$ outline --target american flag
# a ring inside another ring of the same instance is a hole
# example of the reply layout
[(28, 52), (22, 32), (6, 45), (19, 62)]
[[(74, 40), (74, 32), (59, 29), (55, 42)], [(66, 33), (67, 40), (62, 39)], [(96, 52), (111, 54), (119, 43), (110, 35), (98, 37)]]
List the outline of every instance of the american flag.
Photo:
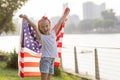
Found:
[[(21, 41), (20, 45), (21, 45), (20, 53), (18, 55), (18, 66), (19, 70), (18, 72), (20, 73), (18, 73), (20, 77), (36, 76), (40, 76), (41, 74), (39, 69), (39, 65), (41, 64), (39, 64), (41, 57), (41, 48), (42, 46), (37, 39), (37, 35), (35, 33), (34, 29), (30, 26), (26, 20), (23, 20), (23, 25), (21, 33)], [(56, 35), (56, 39), (58, 52), (58, 58), (55, 59), (54, 67), (55, 65), (55, 67), (59, 67), (60, 65), (61, 52), (62, 46), (62, 40), (64, 33), (64, 26), (65, 22), (64, 21), (61, 25), (61, 26)], [(55, 28), (54, 26), (53, 30)]]
[(26, 20), (24, 20), (23, 25), (24, 23), (23, 32), (25, 34), (22, 34), (22, 47), (27, 48), (30, 50), (31, 50), (36, 53), (40, 53), (40, 51), (42, 46), (39, 42), (37, 38), (37, 35), (35, 34), (35, 30), (28, 24)]

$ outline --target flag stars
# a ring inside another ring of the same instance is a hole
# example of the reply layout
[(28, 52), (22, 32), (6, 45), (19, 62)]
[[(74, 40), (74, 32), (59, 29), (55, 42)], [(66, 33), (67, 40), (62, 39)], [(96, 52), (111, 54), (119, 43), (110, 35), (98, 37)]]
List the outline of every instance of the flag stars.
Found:
[(24, 35), (26, 36), (28, 34), (25, 33)]
[(35, 47), (32, 47), (32, 49), (35, 49)]
[(33, 42), (32, 45), (33, 46), (34, 46)]
[(29, 40), (32, 42), (33, 42), (33, 40)]
[(28, 39), (26, 42), (27, 43), (29, 43)]
[(23, 32), (26, 33), (26, 31), (27, 30), (23, 29)]
[(32, 39), (31, 35), (29, 38)]
[(25, 41), (26, 40), (29, 38), (25, 37)]
[(37, 36), (33, 28), (26, 22), (25, 21), (24, 26), (23, 31), (24, 29), (23, 33), (24, 31), (24, 37), (23, 35), (24, 39), (24, 44), (23, 42), (24, 46), (25, 47), (37, 53), (40, 53), (40, 49), (42, 45), (40, 44), (39, 43), (37, 39)]
[(30, 47), (29, 43), (27, 46), (28, 47)]

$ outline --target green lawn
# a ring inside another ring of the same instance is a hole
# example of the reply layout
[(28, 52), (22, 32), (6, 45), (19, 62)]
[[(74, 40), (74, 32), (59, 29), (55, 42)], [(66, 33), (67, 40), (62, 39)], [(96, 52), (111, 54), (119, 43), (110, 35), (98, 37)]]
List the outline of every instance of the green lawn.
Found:
[[(4, 61), (0, 61), (0, 80), (40, 80), (40, 77), (30, 77), (20, 78), (18, 75), (18, 70), (11, 69), (5, 68), (6, 64)], [(53, 76), (52, 79), (53, 80), (89, 80), (87, 79), (81, 79), (80, 77), (73, 75), (62, 72), (62, 76), (61, 77), (57, 77)]]

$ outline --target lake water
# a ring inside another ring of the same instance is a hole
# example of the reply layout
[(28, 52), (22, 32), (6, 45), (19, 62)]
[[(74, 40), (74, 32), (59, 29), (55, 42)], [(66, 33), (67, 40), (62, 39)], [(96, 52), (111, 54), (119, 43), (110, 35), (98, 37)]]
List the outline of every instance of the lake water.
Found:
[(120, 40), (120, 34), (100, 34), (102, 35), (98, 34), (91, 34), (87, 35), (89, 34), (85, 34), (83, 35), (65, 35), (63, 40), (63, 44), (66, 45), (73, 45), (84, 46), (88, 46), (92, 47), (90, 46), (97, 47), (113, 47), (120, 48), (120, 42), (119, 44)]
[[(109, 47), (120, 48), (120, 42), (119, 44), (120, 40), (120, 34), (101, 34), (103, 35), (95, 34), (88, 34), (90, 35), (86, 34), (82, 34), (84, 35), (64, 35), (63, 44), (63, 46), (70, 46), (68, 45), (75, 46), (83, 46), (98, 47)], [(7, 51), (13, 51), (14, 47), (15, 48), (18, 50), (19, 50), (20, 38), (19, 36), (1, 36), (0, 39), (0, 50)]]
[[(65, 35), (63, 41), (63, 47), (65, 47), (61, 50), (63, 50), (62, 56), (62, 60), (64, 69), (66, 69), (70, 70), (75, 71), (75, 67), (74, 56), (74, 46), (76, 46), (77, 50), (78, 69), (80, 74), (87, 76), (95, 76), (95, 62), (94, 49), (97, 48), (98, 58), (99, 72), (101, 80), (120, 80), (119, 78), (120, 74), (120, 43), (120, 34), (105, 34), (99, 35), (101, 34), (94, 34), (96, 35), (91, 34), (87, 35), (86, 34), (82, 35)], [(86, 53), (81, 53), (81, 52), (85, 52)]]
[[(78, 35), (74, 34), (76, 35), (64, 35), (63, 43), (62, 56), (63, 68), (66, 69), (74, 71), (75, 70), (74, 61), (74, 46), (76, 46), (77, 50), (78, 65), (79, 73), (84, 75), (88, 75), (95, 76), (95, 71), (94, 48), (96, 47), (98, 52), (99, 66), (100, 78), (104, 80), (119, 80), (120, 72), (120, 38), (120, 34), (82, 34)], [(0, 50), (8, 52), (13, 51), (14, 48), (19, 52), (20, 37), (18, 36), (1, 36), (0, 39)], [(85, 52), (86, 53), (81, 53), (81, 52)]]

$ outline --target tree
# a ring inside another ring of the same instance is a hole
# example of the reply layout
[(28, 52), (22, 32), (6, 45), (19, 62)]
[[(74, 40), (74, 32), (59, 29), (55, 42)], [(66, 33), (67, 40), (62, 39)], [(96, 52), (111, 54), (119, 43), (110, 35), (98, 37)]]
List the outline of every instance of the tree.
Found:
[(78, 30), (80, 30), (80, 32), (88, 32), (92, 31), (94, 27), (93, 20), (83, 20), (79, 23), (77, 31)]
[(4, 31), (6, 33), (11, 32), (15, 32), (16, 30), (16, 28), (12, 21), (12, 18), (16, 10), (21, 8), (22, 6), (22, 4), (23, 6), (25, 2), (29, 0), (0, 0), (0, 36)]
[(115, 22), (117, 22), (117, 18), (116, 18), (115, 14), (111, 8), (110, 10), (106, 10), (101, 13), (102, 16), (104, 20), (111, 20)]
[(108, 29), (106, 28), (110, 29), (108, 28), (114, 28), (114, 27), (117, 23), (118, 21), (116, 16), (115, 15), (115, 14), (112, 9), (104, 11), (101, 13), (101, 14), (104, 20), (104, 28)]

